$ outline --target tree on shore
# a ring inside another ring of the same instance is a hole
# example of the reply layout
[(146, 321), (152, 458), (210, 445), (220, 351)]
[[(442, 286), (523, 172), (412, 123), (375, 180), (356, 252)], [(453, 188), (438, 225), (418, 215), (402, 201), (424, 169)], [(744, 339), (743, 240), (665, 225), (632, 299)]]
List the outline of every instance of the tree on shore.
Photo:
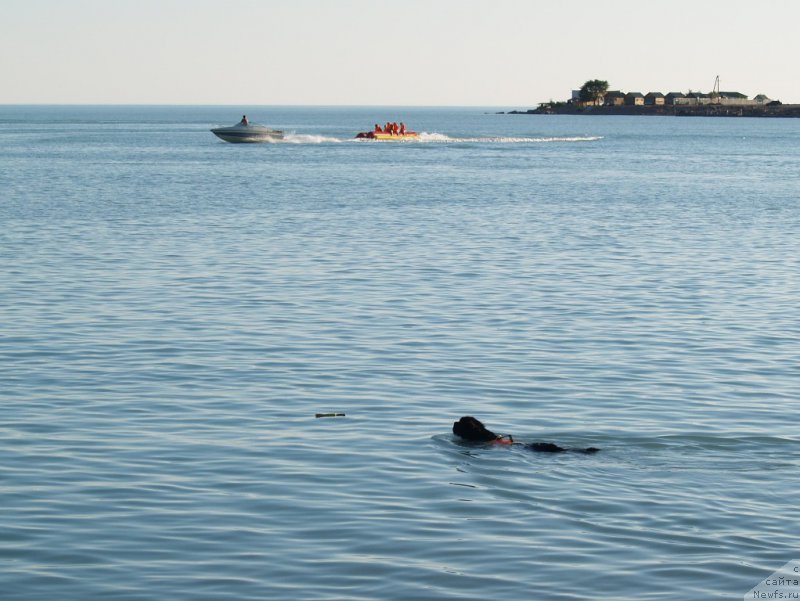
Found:
[(608, 90), (609, 85), (607, 81), (595, 79), (585, 82), (579, 91), (579, 99), (581, 102), (588, 103), (599, 104), (601, 100)]

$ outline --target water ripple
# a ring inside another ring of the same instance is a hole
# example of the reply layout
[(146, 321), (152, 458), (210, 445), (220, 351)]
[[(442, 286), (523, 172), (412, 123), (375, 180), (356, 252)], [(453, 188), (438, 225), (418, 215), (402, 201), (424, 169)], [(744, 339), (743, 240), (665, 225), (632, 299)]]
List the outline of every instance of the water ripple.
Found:
[[(225, 121), (226, 110), (198, 107), (178, 118), (171, 108), (96, 108), (117, 117), (99, 120), (77, 108), (30, 108), (33, 130), (22, 128), (20, 108), (0, 109), (6, 195), (0, 209), (0, 375), (4, 415), (0, 428), (0, 574), (4, 599), (62, 599), (469, 599), (501, 596), (555, 600), (737, 598), (795, 555), (796, 539), (798, 358), (797, 128), (789, 122), (513, 118), (418, 109), (419, 131), (451, 131), (445, 144), (335, 144), (374, 119), (365, 109), (275, 111), (305, 143), (238, 148), (208, 140), (207, 122)], [(464, 445), (450, 435), (451, 421), (470, 413), (518, 440), (601, 447), (597, 456), (536, 454), (524, 449)], [(345, 412), (346, 418), (316, 419), (319, 412)]]

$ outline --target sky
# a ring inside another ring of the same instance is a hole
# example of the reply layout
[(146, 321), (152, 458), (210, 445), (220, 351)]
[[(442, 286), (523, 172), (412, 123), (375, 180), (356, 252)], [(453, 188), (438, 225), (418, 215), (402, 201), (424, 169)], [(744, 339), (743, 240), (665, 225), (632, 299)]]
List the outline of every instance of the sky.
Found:
[(800, 55), (800, 1), (791, 0), (672, 0), (665, 2), (634, 0), (349, 0), (0, 0), (0, 104), (149, 104), (469, 106), (531, 108), (543, 101), (565, 99), (588, 79), (607, 79), (611, 89), (630, 91), (710, 91), (718, 74), (722, 89), (800, 103), (800, 80), (795, 62)]

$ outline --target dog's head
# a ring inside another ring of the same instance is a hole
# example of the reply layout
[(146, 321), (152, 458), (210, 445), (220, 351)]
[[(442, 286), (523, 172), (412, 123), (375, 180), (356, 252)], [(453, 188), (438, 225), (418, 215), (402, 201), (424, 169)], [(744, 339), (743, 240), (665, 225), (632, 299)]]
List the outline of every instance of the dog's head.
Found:
[(477, 419), (471, 416), (463, 416), (458, 421), (453, 423), (453, 433), (458, 436), (466, 440), (477, 442), (488, 442), (496, 440), (498, 436), (489, 430)]

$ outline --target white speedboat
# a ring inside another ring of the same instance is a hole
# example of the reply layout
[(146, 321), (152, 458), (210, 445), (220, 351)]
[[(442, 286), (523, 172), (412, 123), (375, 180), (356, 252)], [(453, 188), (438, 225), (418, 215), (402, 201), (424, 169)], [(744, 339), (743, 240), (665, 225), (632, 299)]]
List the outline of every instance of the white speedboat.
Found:
[(244, 119), (235, 125), (227, 127), (214, 128), (209, 130), (222, 140), (233, 143), (254, 143), (275, 141), (283, 139), (284, 135), (283, 131), (273, 129), (260, 125), (251, 124)]

